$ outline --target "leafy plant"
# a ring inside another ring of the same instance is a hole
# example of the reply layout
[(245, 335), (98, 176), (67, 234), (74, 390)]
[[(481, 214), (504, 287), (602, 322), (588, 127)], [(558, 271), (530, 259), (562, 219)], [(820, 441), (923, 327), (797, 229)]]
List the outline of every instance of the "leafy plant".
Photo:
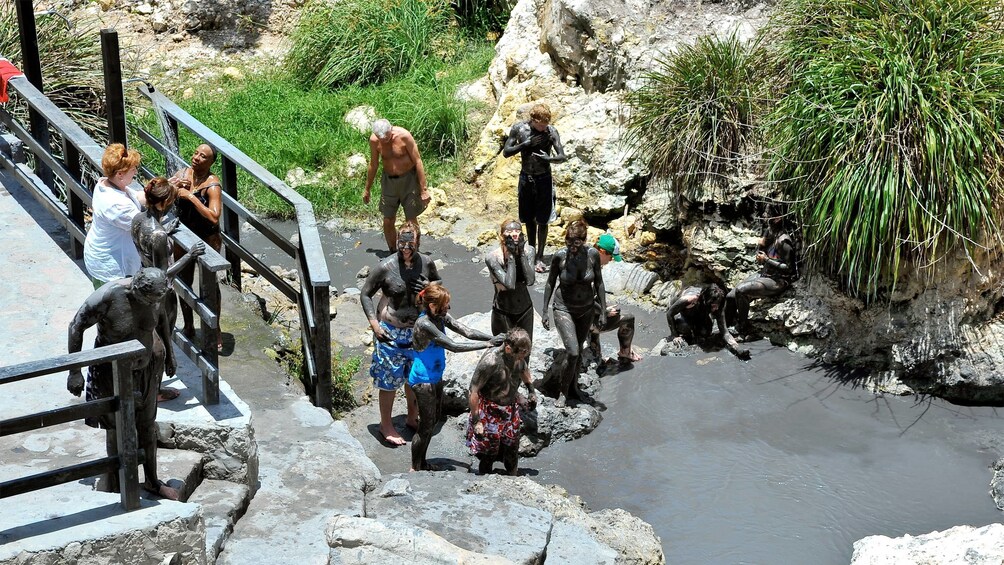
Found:
[[(99, 134), (103, 138), (106, 125), (102, 112), (104, 91), (99, 37), (89, 21), (75, 21), (72, 29), (68, 29), (65, 22), (61, 18), (49, 15), (39, 15), (36, 19), (37, 36), (43, 79), (43, 90), (50, 100), (92, 135)], [(0, 7), (0, 55), (8, 58), (16, 67), (23, 68), (23, 64), (16, 12), (13, 2), (1, 2)]]
[(333, 87), (349, 84), (362, 84), (376, 82), (409, 70), (431, 53), (434, 39), (445, 27), (448, 20), (445, 0), (341, 0), (337, 2), (314, 0), (306, 6), (292, 37), (292, 45), (287, 58), (287, 66), (293, 77), (304, 87)]
[(734, 35), (726, 38), (703, 36), (693, 45), (686, 45), (658, 63), (656, 70), (644, 75), (642, 86), (627, 95), (626, 102), (632, 111), (627, 126), (626, 140), (633, 153), (646, 161), (653, 176), (671, 179), (681, 195), (691, 192), (706, 181), (721, 182), (750, 148), (757, 143), (757, 121), (765, 110), (765, 94), (768, 75), (765, 50), (757, 43), (745, 42)]
[(784, 186), (803, 221), (809, 263), (844, 280), (850, 293), (872, 298), (899, 279), (907, 267), (933, 274), (945, 256), (957, 250), (970, 252), (998, 233), (1000, 214), (1004, 80), (1004, 16), (999, 0), (846, 0), (791, 0), (778, 9), (779, 60), (785, 65), (785, 89), (767, 123), (773, 154), (769, 177)]
[(337, 416), (358, 406), (355, 396), (355, 384), (354, 377), (359, 371), (362, 361), (360, 357), (355, 356), (344, 359), (339, 354), (332, 357), (332, 410)]

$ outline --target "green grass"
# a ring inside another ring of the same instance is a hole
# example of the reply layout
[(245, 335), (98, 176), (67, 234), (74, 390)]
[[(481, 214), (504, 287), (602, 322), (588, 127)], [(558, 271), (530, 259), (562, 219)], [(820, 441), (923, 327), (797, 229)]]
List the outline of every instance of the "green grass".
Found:
[(355, 396), (355, 377), (361, 367), (362, 361), (361, 357), (355, 356), (343, 359), (339, 353), (332, 357), (332, 412), (336, 419), (344, 413), (358, 406)]
[[(75, 20), (73, 29), (67, 29), (63, 20), (55, 16), (40, 15), (35, 19), (42, 70), (44, 92), (56, 106), (63, 110), (91, 135), (103, 139), (107, 138), (105, 118), (101, 115), (104, 91), (99, 36), (93, 21), (85, 19)], [(13, 2), (0, 2), (0, 55), (9, 59), (19, 68), (23, 68), (17, 19)], [(20, 119), (26, 115), (26, 109), (18, 106), (15, 110)]]
[(695, 45), (686, 45), (659, 63), (654, 71), (645, 75), (640, 88), (628, 94), (626, 100), (631, 109), (626, 140), (633, 152), (647, 162), (654, 177), (670, 179), (679, 194), (687, 195), (707, 181), (722, 183), (757, 141), (757, 123), (764, 110), (767, 77), (766, 53), (758, 43), (746, 43), (733, 36), (726, 38), (707, 36), (700, 38)]
[(998, 0), (847, 0), (793, 0), (779, 6), (776, 28), (780, 41), (777, 58), (785, 67), (783, 94), (766, 122), (773, 158), (769, 177), (784, 187), (803, 221), (809, 264), (838, 277), (850, 293), (871, 299), (894, 286), (906, 269), (933, 274), (948, 256), (961, 252), (973, 253), (977, 246), (999, 236), (1004, 111), (1004, 20)]
[(314, 0), (305, 6), (296, 29), (292, 35), (292, 46), (286, 61), (290, 73), (302, 87), (309, 88), (375, 83), (406, 72), (434, 53), (434, 40), (442, 35), (450, 16), (446, 0), (340, 0), (334, 3), (327, 0)]
[[(456, 170), (458, 152), (470, 135), (467, 120), (468, 107), (454, 98), (456, 86), (484, 74), (493, 51), (488, 43), (477, 43), (462, 52), (463, 56), (450, 61), (430, 60), (402, 76), (375, 85), (351, 86), (336, 90), (300, 88), (292, 79), (280, 74), (252, 77), (245, 83), (232, 86), (224, 96), (204, 96), (180, 102), (187, 111), (221, 135), (282, 180), (292, 168), (301, 167), (307, 172), (320, 171), (326, 176), (321, 184), (302, 186), (296, 189), (312, 202), (319, 215), (376, 215), (376, 199), (366, 206), (361, 199), (365, 178), (365, 167), (353, 178), (346, 176), (345, 163), (353, 153), (369, 157), (368, 133), (360, 133), (344, 122), (345, 113), (360, 105), (372, 105), (380, 116), (408, 129), (416, 138), (431, 186), (453, 176)], [(248, 178), (239, 176), (239, 188), (242, 201), (259, 211), (272, 216), (286, 217), (293, 211), (283, 201)], [(180, 144), (183, 157), (189, 155), (197, 142), (183, 135)]]

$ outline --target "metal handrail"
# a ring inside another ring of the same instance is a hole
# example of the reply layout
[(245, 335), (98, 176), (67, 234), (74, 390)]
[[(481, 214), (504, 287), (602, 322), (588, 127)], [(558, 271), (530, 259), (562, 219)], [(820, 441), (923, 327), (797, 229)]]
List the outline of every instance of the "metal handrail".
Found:
[(139, 491), (138, 466), (142, 459), (142, 451), (138, 447), (138, 437), (135, 419), (135, 397), (133, 390), (132, 360), (149, 352), (137, 339), (125, 342), (55, 357), (0, 368), (0, 385), (6, 384), (103, 363), (112, 363), (115, 396), (36, 413), (0, 420), (0, 437), (36, 430), (51, 426), (107, 414), (115, 414), (117, 452), (106, 457), (23, 477), (0, 482), (0, 499), (38, 490), (109, 472), (118, 472), (120, 480), (120, 501), (124, 509), (128, 511), (139, 508)]
[[(329, 302), (330, 277), (320, 240), (313, 208), (310, 202), (232, 144), (200, 122), (158, 91), (145, 83), (135, 88), (166, 116), (172, 135), (177, 139), (177, 127), (182, 126), (203, 142), (214, 148), (222, 170), (222, 236), (234, 284), (241, 289), (241, 261), (249, 265), (255, 272), (297, 303), (301, 318), (301, 343), (305, 360), (303, 366), (305, 386), (316, 406), (331, 409), (330, 307)], [(238, 201), (237, 172), (238, 167), (293, 207), (297, 223), (298, 242), (292, 242), (279, 234)], [(295, 287), (278, 277), (241, 243), (240, 223), (241, 218), (275, 244), (279, 249), (296, 260), (302, 285)], [(182, 158), (178, 155), (171, 153), (164, 143), (158, 141), (148, 144), (169, 160)], [(157, 137), (141, 129), (140, 137), (145, 140)]]

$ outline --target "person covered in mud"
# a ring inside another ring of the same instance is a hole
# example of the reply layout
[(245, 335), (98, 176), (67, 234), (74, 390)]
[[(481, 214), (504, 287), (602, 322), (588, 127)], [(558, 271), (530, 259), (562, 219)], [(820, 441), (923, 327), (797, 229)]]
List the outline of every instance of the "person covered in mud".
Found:
[[(628, 365), (641, 360), (641, 356), (634, 352), (632, 345), (635, 332), (635, 318), (633, 314), (622, 312), (619, 306), (607, 306), (606, 311), (606, 323), (602, 327), (594, 323), (590, 332), (590, 348), (594, 356), (599, 360), (601, 359), (600, 334), (616, 329), (619, 344), (618, 357), (618, 363), (623, 366)], [(619, 262), (623, 261), (618, 242), (613, 235), (606, 233), (599, 237), (595, 247), (598, 253), (601, 268), (613, 262)], [(596, 303), (596, 316), (599, 320), (599, 304)]]
[(768, 228), (759, 243), (755, 258), (757, 264), (761, 265), (761, 272), (750, 276), (728, 293), (727, 301), (730, 311), (735, 313), (735, 330), (739, 336), (748, 336), (753, 332), (748, 320), (750, 303), (754, 299), (778, 296), (790, 287), (795, 277), (795, 247), (792, 237), (784, 229), (783, 215), (779, 206), (775, 204), (768, 207), (765, 213)]
[[(222, 251), (222, 240), (219, 222), (222, 210), (222, 191), (220, 179), (211, 172), (211, 166), (215, 163), (216, 153), (210, 145), (202, 144), (197, 147), (191, 159), (191, 166), (176, 173), (172, 179), (177, 187), (177, 198), (176, 207), (178, 217), (183, 224), (218, 253)], [(183, 319), (183, 333), (190, 341), (195, 335), (193, 311), (183, 300), (180, 305)], [(179, 277), (187, 286), (192, 287), (195, 270), (194, 264), (189, 264), (179, 272)], [(217, 350), (222, 350), (221, 335), (219, 329), (215, 329)], [(175, 250), (175, 258), (179, 259), (185, 251), (178, 246)], [(218, 296), (215, 303), (219, 304)]]
[[(165, 370), (172, 375), (176, 368), (173, 356), (168, 353), (157, 329), (166, 323), (162, 303), (171, 281), (160, 268), (143, 267), (132, 277), (108, 282), (94, 291), (77, 311), (68, 329), (68, 353), (81, 352), (85, 330), (97, 326), (94, 348), (137, 340), (146, 348), (146, 353), (133, 360), (132, 365), (135, 400), (135, 422), (139, 448), (144, 450), (143, 464), (145, 479), (143, 488), (160, 497), (177, 501), (179, 492), (157, 479), (157, 400), (158, 388)], [(90, 401), (116, 396), (112, 363), (103, 363), (90, 367), (86, 388), (86, 400)], [(109, 456), (117, 455), (118, 447), (114, 413), (85, 419), (86, 425), (106, 430), (106, 449)], [(76, 397), (85, 391), (84, 379), (80, 367), (68, 371), (67, 390)], [(111, 492), (118, 492), (120, 485), (117, 471), (107, 474), (107, 482)]]
[(550, 125), (551, 111), (546, 104), (535, 104), (530, 111), (530, 120), (517, 122), (513, 125), (503, 147), (502, 153), (506, 158), (521, 154), (521, 168), (518, 185), (518, 215), (521, 222), (526, 226), (529, 242), (535, 246), (535, 271), (544, 272), (543, 254), (547, 238), (548, 225), (555, 207), (555, 196), (550, 164), (567, 161), (557, 129)]
[[(467, 430), (467, 446), (479, 461), (478, 472), (482, 475), (490, 473), (495, 462), (502, 460), (507, 474), (514, 476), (517, 474), (522, 419), (520, 409), (532, 410), (536, 407), (537, 399), (527, 362), (531, 345), (529, 334), (519, 326), (508, 331), (501, 346), (490, 349), (483, 355), (474, 372), (469, 391), (470, 414)], [(518, 390), (521, 381), (527, 387), (527, 395), (523, 396)]]
[(551, 301), (553, 296), (553, 315), (555, 325), (567, 354), (566, 365), (560, 374), (556, 406), (563, 407), (569, 401), (585, 400), (577, 385), (581, 362), (581, 348), (594, 324), (599, 327), (605, 327), (607, 323), (607, 308), (599, 255), (595, 248), (585, 246), (587, 231), (586, 223), (582, 219), (573, 221), (567, 228), (565, 235), (566, 248), (558, 251), (553, 257), (544, 293), (544, 303), (542, 321), (544, 328), (550, 330), (551, 320)]
[[(165, 215), (172, 209), (177, 195), (177, 189), (167, 178), (155, 177), (148, 182), (144, 188), (147, 208), (133, 218), (131, 226), (131, 235), (140, 256), (143, 267), (153, 267), (164, 270), (170, 281), (184, 268), (205, 252), (205, 244), (201, 242), (197, 243), (177, 261), (174, 261), (174, 246), (170, 236), (178, 226), (177, 218), (164, 222)], [(162, 305), (165, 315), (157, 330), (166, 350), (169, 358), (174, 359), (172, 333), (177, 317), (177, 300), (173, 285), (170, 283)], [(171, 388), (159, 388), (158, 401), (172, 400), (179, 395), (178, 390)], [(173, 370), (166, 373), (169, 378), (175, 374)], [(172, 367), (174, 363), (169, 363), (168, 368)]]
[[(380, 432), (386, 442), (392, 446), (404, 445), (405, 441), (391, 422), (395, 391), (404, 384), (407, 403), (407, 426), (418, 429), (417, 405), (407, 380), (414, 355), (413, 344), (413, 329), (419, 313), (416, 304), (417, 295), (427, 286), (441, 280), (434, 263), (419, 252), (420, 230), (415, 222), (405, 221), (396, 234), (397, 253), (384, 259), (370, 273), (361, 290), (361, 305), (374, 334), (374, 348), (370, 372), (375, 388), (379, 389)], [(382, 294), (378, 304), (374, 304), (373, 298), (379, 290)]]
[[(411, 471), (424, 470), (434, 471), (438, 469), (429, 464), (426, 458), (430, 442), (440, 417), (443, 392), (442, 378), (446, 367), (446, 351), (457, 352), (473, 351), (500, 345), (504, 339), (504, 335), (492, 336), (471, 328), (455, 319), (450, 313), (450, 293), (443, 285), (430, 285), (418, 293), (418, 303), (422, 311), (414, 325), (413, 339), (414, 357), (408, 376), (408, 383), (417, 401), (418, 415), (418, 426), (412, 441), (412, 460)], [(446, 328), (450, 329), (472, 342), (456, 342), (445, 333)]]
[(500, 226), (499, 233), (500, 246), (485, 257), (485, 261), (494, 290), (491, 318), (491, 331), (496, 334), (505, 332), (514, 327), (520, 327), (526, 330), (532, 341), (533, 329), (533, 307), (528, 288), (536, 283), (535, 272), (533, 267), (534, 249), (525, 239), (520, 222), (511, 218), (503, 221)]
[(745, 360), (750, 358), (749, 349), (741, 348), (726, 328), (725, 313), (725, 291), (715, 283), (701, 286), (691, 286), (682, 291), (672, 303), (667, 312), (667, 320), (670, 331), (670, 338), (678, 347), (688, 343), (701, 345), (711, 342), (713, 325), (717, 322), (719, 333), (717, 338), (723, 340), (727, 349), (739, 358)]

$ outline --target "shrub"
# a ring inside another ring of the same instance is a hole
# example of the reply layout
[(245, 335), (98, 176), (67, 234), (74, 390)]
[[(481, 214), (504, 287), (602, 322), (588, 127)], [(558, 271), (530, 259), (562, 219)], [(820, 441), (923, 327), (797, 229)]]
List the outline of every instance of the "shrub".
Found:
[(656, 70), (644, 75), (641, 87), (627, 95), (626, 102), (632, 111), (627, 126), (626, 140), (633, 154), (646, 161), (653, 176), (671, 179), (680, 194), (685, 194), (707, 181), (720, 182), (756, 142), (758, 117), (764, 112), (767, 71), (765, 50), (757, 43), (745, 42), (733, 35), (727, 38), (705, 36), (658, 62)]
[[(67, 29), (65, 22), (60, 18), (46, 15), (37, 17), (36, 24), (43, 79), (43, 90), (50, 100), (92, 135), (100, 133), (100, 137), (105, 138), (106, 122), (102, 113), (103, 103), (103, 81), (100, 42), (96, 31), (87, 21), (75, 22), (73, 29)], [(16, 13), (13, 2), (0, 2), (0, 55), (7, 57), (15, 66), (22, 67), (22, 59)]]
[(337, 419), (342, 414), (354, 408), (358, 405), (355, 395), (355, 377), (361, 367), (362, 359), (358, 356), (353, 356), (345, 359), (339, 354), (332, 356), (332, 411)]
[(287, 58), (288, 69), (300, 84), (307, 87), (323, 86), (328, 87), (376, 82), (409, 70), (432, 52), (434, 38), (446, 26), (448, 14), (444, 0), (340, 0), (336, 2), (325, 0), (315, 0), (307, 5), (292, 36), (292, 45)]
[(1001, 218), (995, 203), (1001, 193), (1002, 121), (1004, 105), (1004, 34), (1001, 5), (998, 0), (846, 0), (793, 0), (780, 7), (778, 60), (784, 62), (786, 86), (767, 123), (773, 154), (769, 177), (782, 183), (802, 218), (809, 263), (842, 279), (850, 293), (871, 298), (897, 281), (904, 268), (916, 268), (931, 274), (949, 252), (969, 250), (996, 234)]

